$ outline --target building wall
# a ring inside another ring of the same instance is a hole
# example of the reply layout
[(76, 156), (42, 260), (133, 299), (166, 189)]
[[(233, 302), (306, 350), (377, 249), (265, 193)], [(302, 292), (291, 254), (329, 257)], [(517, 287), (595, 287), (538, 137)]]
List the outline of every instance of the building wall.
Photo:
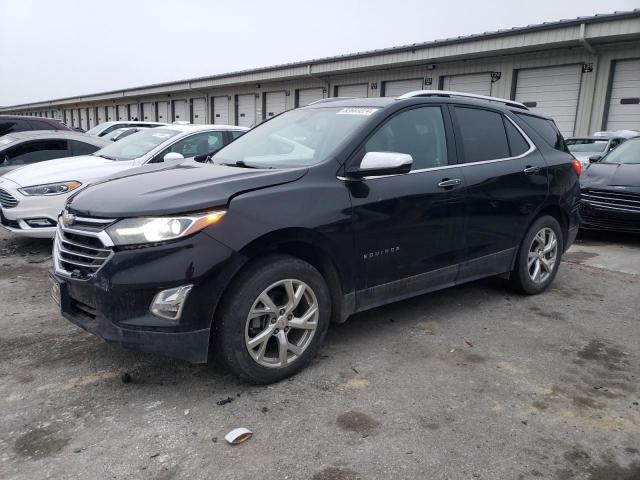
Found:
[[(480, 45), (463, 44), (449, 56), (456, 60), (431, 63), (427, 60), (416, 64), (411, 52), (374, 55), (368, 60), (341, 60), (341, 65), (323, 66), (328, 73), (301, 67), (284, 68), (269, 81), (260, 80), (258, 74), (245, 74), (240, 82), (224, 84), (223, 80), (207, 79), (128, 91), (114, 100), (109, 94), (92, 96), (92, 101), (83, 102), (62, 101), (58, 104), (51, 103), (41, 108), (23, 107), (14, 109), (13, 113), (60, 118), (73, 118), (73, 126), (80, 126), (80, 108), (98, 109), (102, 113), (105, 107), (126, 104), (137, 105), (138, 118), (142, 120), (142, 102), (169, 102), (170, 107), (177, 100), (187, 100), (187, 106), (196, 98), (206, 98), (206, 123), (213, 123), (211, 116), (212, 96), (226, 96), (230, 98), (230, 124), (236, 121), (235, 95), (250, 94), (256, 95), (256, 118), (258, 124), (263, 118), (262, 110), (264, 93), (274, 91), (286, 91), (286, 109), (295, 108), (296, 89), (323, 87), (325, 97), (333, 96), (336, 86), (364, 83), (368, 85), (368, 96), (381, 96), (383, 82), (416, 78), (429, 79), (425, 88), (436, 90), (445, 76), (499, 71), (501, 77), (491, 85), (491, 96), (514, 99), (517, 70), (558, 65), (592, 64), (592, 71), (582, 73), (574, 134), (585, 135), (603, 128), (613, 65), (616, 60), (640, 58), (640, 40), (598, 45), (595, 54), (580, 44), (551, 49), (541, 48), (535, 51), (506, 55), (490, 54), (498, 45), (484, 45), (484, 56), (479, 56)], [(568, 32), (562, 29), (556, 32), (544, 32), (545, 38), (527, 39), (542, 44), (544, 39), (561, 43)], [(403, 54), (412, 65), (402, 66)], [(174, 120), (170, 108), (168, 121)], [(622, 27), (635, 28), (635, 24), (629, 26), (626, 22)], [(385, 67), (385, 61), (393, 63)], [(336, 69), (345, 73), (335, 73)]]

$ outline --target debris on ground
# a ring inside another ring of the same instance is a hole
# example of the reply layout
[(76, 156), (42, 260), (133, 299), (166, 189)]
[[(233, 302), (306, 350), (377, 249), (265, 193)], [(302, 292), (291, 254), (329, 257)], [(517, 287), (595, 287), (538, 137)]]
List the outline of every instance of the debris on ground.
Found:
[(254, 433), (244, 427), (240, 427), (235, 429), (231, 431), (225, 436), (225, 440), (232, 445), (237, 445), (243, 443), (251, 438)]
[(467, 346), (472, 347), (473, 347), (473, 343), (470, 341), (466, 339), (464, 339), (464, 342)]
[(225, 398), (227, 399), (223, 399), (216, 402), (217, 405), (221, 406), (225, 405), (234, 401), (234, 399), (230, 397)]
[(121, 378), (122, 383), (130, 383), (132, 379), (131, 375), (127, 372), (123, 372), (125, 373), (122, 373)]
[(267, 413), (269, 411), (268, 407), (264, 406), (264, 408), (263, 406), (261, 410), (262, 412), (263, 413)]

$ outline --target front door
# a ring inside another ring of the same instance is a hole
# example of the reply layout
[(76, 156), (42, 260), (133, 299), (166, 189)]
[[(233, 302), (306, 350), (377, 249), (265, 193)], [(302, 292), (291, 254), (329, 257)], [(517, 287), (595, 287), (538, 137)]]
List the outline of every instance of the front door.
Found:
[(409, 154), (413, 157), (412, 171), (408, 174), (366, 178), (360, 181), (347, 180), (352, 199), (354, 232), (360, 272), (356, 295), (357, 309), (361, 310), (452, 284), (455, 280), (464, 245), (462, 210), (464, 200), (461, 168), (457, 166), (448, 115), (441, 106), (431, 104), (401, 111), (382, 124), (365, 143), (354, 160), (359, 162), (366, 152), (395, 152)]

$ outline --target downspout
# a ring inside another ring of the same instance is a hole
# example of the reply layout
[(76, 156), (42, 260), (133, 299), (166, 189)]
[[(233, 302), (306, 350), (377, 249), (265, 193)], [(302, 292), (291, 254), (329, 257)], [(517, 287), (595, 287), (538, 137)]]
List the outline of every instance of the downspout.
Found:
[(593, 46), (587, 40), (585, 35), (586, 27), (585, 23), (581, 23), (583, 24), (580, 24), (579, 36), (579, 40), (586, 50), (590, 53), (595, 56), (597, 56), (597, 53)]
[(308, 63), (307, 70), (307, 76), (317, 80), (326, 85), (327, 98), (332, 96), (331, 95), (330, 88), (330, 84), (328, 80), (325, 80), (319, 77), (314, 75), (311, 73), (311, 69), (312, 65)]

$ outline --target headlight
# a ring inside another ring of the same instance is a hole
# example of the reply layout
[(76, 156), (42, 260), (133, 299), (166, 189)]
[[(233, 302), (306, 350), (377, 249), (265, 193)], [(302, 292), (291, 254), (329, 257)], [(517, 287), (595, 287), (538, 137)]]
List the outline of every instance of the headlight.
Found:
[(105, 229), (115, 245), (126, 245), (161, 242), (191, 235), (220, 220), (227, 211), (214, 211), (201, 214), (187, 215), (171, 217), (153, 217), (124, 219)]
[(81, 186), (82, 184), (76, 181), (70, 181), (66, 182), (54, 183), (26, 187), (18, 189), (22, 194), (29, 196), (48, 195), (56, 195), (70, 192)]

